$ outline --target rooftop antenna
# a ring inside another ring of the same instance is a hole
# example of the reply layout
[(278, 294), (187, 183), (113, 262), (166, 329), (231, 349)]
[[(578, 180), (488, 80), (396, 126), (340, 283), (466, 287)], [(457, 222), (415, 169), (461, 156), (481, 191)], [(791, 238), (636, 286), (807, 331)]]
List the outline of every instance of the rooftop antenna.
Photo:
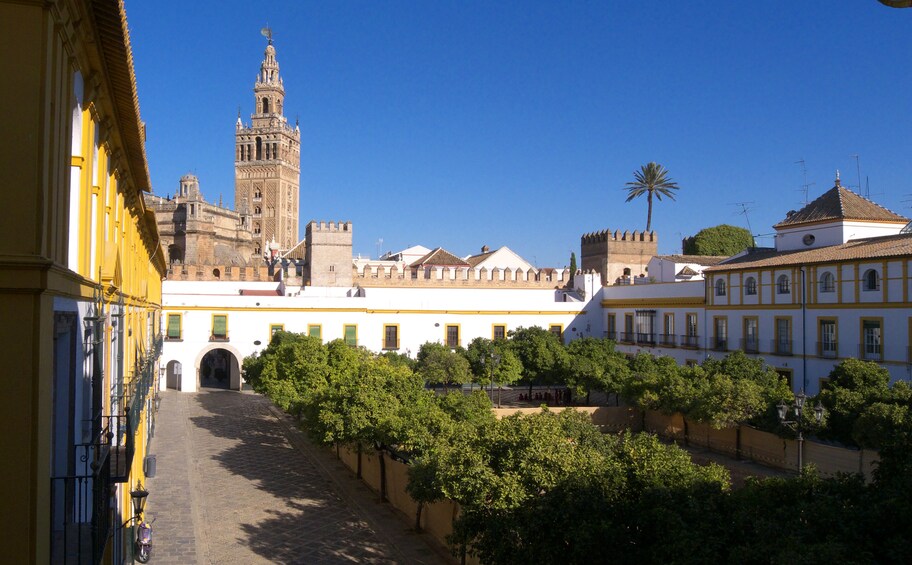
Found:
[(809, 201), (808, 198), (809, 187), (816, 183), (807, 183), (807, 174), (806, 163), (803, 158), (795, 162), (795, 164), (800, 164), (802, 169), (804, 183), (800, 187), (804, 194), (804, 205), (807, 205)]
[(734, 205), (740, 207), (740, 211), (736, 214), (744, 215), (748, 228), (752, 238), (754, 237), (749, 219), (748, 213), (750, 210), (747, 205), (752, 205), (756, 202), (739, 202), (737, 203), (732, 203), (729, 205)]
[[(857, 189), (861, 193), (860, 170), (860, 159), (858, 154), (850, 155), (850, 158), (854, 158), (856, 161), (857, 178), (858, 182)], [(869, 190), (865, 189), (865, 198), (870, 199), (870, 195)]]

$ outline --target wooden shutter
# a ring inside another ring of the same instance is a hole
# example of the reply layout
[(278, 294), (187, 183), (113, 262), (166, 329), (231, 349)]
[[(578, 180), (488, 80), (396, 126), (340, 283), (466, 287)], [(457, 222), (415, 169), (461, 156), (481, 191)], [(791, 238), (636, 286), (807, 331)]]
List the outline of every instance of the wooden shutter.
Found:
[(344, 340), (347, 345), (353, 346), (357, 346), (357, 327), (353, 325), (345, 325), (344, 328)]
[(223, 315), (215, 315), (213, 318), (213, 336), (220, 337), (225, 337), (227, 334), (227, 316)]
[(169, 314), (168, 317), (167, 333), (167, 337), (171, 339), (181, 339), (181, 315)]

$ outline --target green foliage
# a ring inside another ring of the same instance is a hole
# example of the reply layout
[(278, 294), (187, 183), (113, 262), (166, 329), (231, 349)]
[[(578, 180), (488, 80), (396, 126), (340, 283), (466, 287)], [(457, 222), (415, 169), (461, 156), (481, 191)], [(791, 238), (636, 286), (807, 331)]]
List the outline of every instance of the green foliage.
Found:
[(523, 379), (530, 383), (547, 384), (558, 384), (563, 382), (569, 360), (567, 350), (556, 335), (538, 326), (533, 326), (526, 328), (521, 327), (510, 332), (509, 346), (518, 358), (523, 368)]
[(570, 273), (572, 277), (576, 273), (578, 269), (576, 256), (575, 252), (571, 252), (569, 268)]
[(572, 340), (567, 346), (569, 357), (566, 379), (566, 384), (575, 389), (577, 394), (587, 393), (591, 390), (600, 390), (608, 392), (618, 392), (622, 383), (629, 379), (630, 369), (626, 356), (616, 351), (612, 340), (587, 337)]
[(729, 225), (724, 224), (713, 227), (709, 227), (699, 231), (695, 236), (685, 239), (683, 251), (689, 255), (704, 255), (727, 256), (734, 255), (754, 245), (753, 237), (747, 229)]
[[(829, 381), (818, 397), (828, 414), (828, 424), (826, 429), (821, 432), (821, 436), (840, 441), (852, 445), (857, 442), (853, 435), (855, 425), (865, 408), (879, 402), (890, 401), (889, 372), (877, 363), (855, 359), (847, 359), (835, 367), (831, 373)], [(870, 433), (866, 432), (863, 437), (871, 441)]]
[(456, 352), (442, 344), (434, 342), (427, 342), (421, 346), (417, 355), (416, 369), (419, 375), (429, 384), (442, 384), (446, 388), (453, 385), (461, 385), (472, 381), (469, 363), (459, 348)]
[(620, 392), (626, 401), (644, 410), (657, 410), (667, 413), (684, 412), (688, 410), (693, 393), (690, 389), (692, 384), (682, 378), (682, 368), (669, 356), (656, 357), (642, 351), (634, 357), (630, 365), (631, 370), (627, 378), (621, 383)]

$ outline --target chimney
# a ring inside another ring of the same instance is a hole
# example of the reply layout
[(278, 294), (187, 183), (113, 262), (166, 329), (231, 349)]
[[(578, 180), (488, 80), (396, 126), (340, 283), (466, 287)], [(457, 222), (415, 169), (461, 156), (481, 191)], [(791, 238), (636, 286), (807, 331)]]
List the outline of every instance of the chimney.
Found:
[(489, 252), (489, 248), (487, 245), (483, 245), (485, 246), (482, 246), (481, 251), (482, 254), (487, 253)]

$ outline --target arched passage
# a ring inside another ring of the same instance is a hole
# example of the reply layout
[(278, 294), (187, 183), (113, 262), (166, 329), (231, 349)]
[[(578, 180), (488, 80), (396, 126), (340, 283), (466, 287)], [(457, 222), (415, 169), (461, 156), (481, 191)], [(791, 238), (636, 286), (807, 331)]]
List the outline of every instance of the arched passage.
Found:
[(242, 356), (237, 350), (226, 343), (209, 345), (198, 354), (196, 361), (196, 367), (197, 388), (219, 388), (235, 390), (241, 390), (240, 360)]
[(182, 364), (177, 361), (169, 361), (166, 366), (166, 388), (171, 389), (181, 389)]

